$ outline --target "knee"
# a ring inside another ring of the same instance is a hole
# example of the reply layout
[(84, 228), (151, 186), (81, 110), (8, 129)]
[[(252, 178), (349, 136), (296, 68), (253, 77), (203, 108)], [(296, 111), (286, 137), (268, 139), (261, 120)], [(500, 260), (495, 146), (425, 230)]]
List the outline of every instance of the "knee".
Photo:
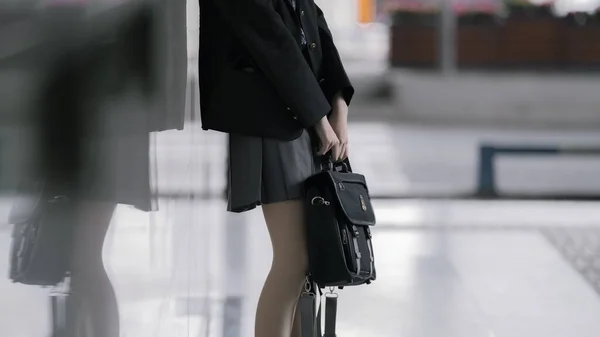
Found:
[(106, 270), (102, 258), (101, 254), (91, 256), (89, 252), (84, 253), (87, 256), (73, 256), (70, 261), (70, 271), (72, 279), (88, 279), (101, 278), (106, 276)]
[(299, 254), (292, 259), (288, 258), (286, 259), (274, 257), (272, 266), (271, 270), (281, 277), (287, 280), (292, 283), (301, 282), (304, 280), (308, 272), (308, 256), (305, 254)]

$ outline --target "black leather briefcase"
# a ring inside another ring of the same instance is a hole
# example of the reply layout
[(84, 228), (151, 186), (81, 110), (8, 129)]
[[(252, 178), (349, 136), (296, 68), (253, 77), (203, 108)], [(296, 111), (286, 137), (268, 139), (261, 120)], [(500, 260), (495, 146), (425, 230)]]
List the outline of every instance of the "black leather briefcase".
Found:
[(10, 270), (9, 277), (14, 282), (30, 285), (47, 286), (54, 286), (62, 282), (68, 274), (70, 263), (75, 216), (70, 198), (64, 195), (55, 193), (54, 189), (47, 183), (43, 181), (30, 181), (23, 183), (9, 215), (9, 223), (13, 225), (13, 231), (10, 255)]
[(309, 178), (305, 183), (307, 217), (307, 241), (308, 245), (310, 278), (321, 288), (335, 286), (340, 287), (367, 284), (376, 279), (376, 273), (372, 239), (371, 228), (376, 224), (376, 220), (365, 177), (360, 174), (352, 172), (349, 161), (339, 164), (327, 163), (322, 170)]

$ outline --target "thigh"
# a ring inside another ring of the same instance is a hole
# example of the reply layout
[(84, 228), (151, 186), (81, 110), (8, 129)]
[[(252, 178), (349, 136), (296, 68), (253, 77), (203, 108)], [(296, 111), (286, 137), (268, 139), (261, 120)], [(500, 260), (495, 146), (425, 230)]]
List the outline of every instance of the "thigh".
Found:
[(102, 260), (102, 251), (106, 234), (111, 222), (116, 206), (114, 203), (88, 202), (83, 202), (76, 206), (76, 210), (77, 214), (73, 236), (73, 250), (71, 263), (74, 272), (79, 269), (94, 268), (91, 264)]
[(307, 268), (308, 259), (307, 254), (305, 227), (305, 217), (304, 204), (302, 200), (290, 200), (261, 206), (263, 212), (273, 247), (273, 251), (274, 263), (284, 262), (283, 263), (293, 262), (303, 269)]

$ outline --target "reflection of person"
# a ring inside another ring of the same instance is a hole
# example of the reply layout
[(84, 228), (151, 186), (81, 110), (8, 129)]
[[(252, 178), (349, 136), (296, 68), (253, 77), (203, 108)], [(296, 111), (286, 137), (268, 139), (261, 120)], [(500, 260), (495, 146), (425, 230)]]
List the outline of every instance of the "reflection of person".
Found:
[[(117, 204), (132, 205), (143, 211), (153, 211), (151, 200), (153, 196), (150, 191), (149, 148), (149, 134), (144, 135), (100, 137), (86, 141), (88, 158), (84, 158), (83, 174), (81, 188), (86, 190), (81, 196), (77, 209), (79, 215), (74, 236), (74, 243), (71, 261), (70, 303), (72, 330), (74, 336), (81, 337), (91, 336), (108, 337), (119, 336), (119, 313), (116, 296), (103, 264), (103, 250), (104, 240)], [(93, 169), (97, 172), (85, 173), (86, 169)]]
[(334, 160), (344, 160), (348, 154), (347, 109), (354, 91), (344, 69), (330, 31), (319, 7), (311, 0), (200, 0), (200, 44), (199, 65), (202, 117), (203, 127), (229, 133), (229, 156), (230, 164), (228, 202), (228, 211), (243, 212), (261, 205), (272, 243), (273, 261), (259, 301), (256, 316), (255, 337), (300, 337), (299, 315), (294, 315), (308, 267), (308, 260), (304, 238), (303, 181), (316, 171), (315, 147), (318, 156), (330, 153)]
[[(67, 337), (119, 337), (119, 314), (116, 296), (104, 266), (102, 256), (104, 240), (117, 204), (121, 203), (135, 206), (142, 211), (153, 211), (153, 197), (150, 186), (150, 165), (149, 156), (150, 133), (144, 129), (145, 119), (142, 113), (130, 111), (122, 121), (128, 121), (128, 126), (120, 125), (129, 131), (128, 135), (110, 127), (102, 129), (101, 125), (117, 125), (105, 119), (121, 115), (124, 111), (112, 102), (113, 113), (108, 113), (98, 106), (102, 93), (97, 85), (103, 81), (95, 81), (99, 73), (89, 67), (89, 59), (78, 53), (70, 53), (55, 62), (55, 68), (45, 82), (40, 104), (42, 159), (43, 174), (52, 184), (58, 184), (68, 192), (77, 216), (73, 236), (73, 246), (70, 264), (70, 288), (66, 303)], [(107, 69), (96, 63), (96, 70)]]

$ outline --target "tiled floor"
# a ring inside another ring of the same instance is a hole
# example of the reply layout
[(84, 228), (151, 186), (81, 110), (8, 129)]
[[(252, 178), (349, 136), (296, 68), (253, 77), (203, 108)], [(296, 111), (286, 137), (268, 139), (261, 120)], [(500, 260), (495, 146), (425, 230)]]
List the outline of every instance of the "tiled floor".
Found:
[[(481, 219), (479, 227), (461, 228), (427, 228), (428, 219), (415, 220), (410, 226), (403, 226), (402, 218), (409, 212), (412, 203), (398, 201), (377, 207), (380, 213), (396, 206), (399, 221), (396, 226), (383, 226), (374, 232), (379, 279), (373, 285), (341, 291), (338, 328), (340, 336), (474, 337), (595, 336), (600, 332), (600, 297), (543, 235), (532, 230), (488, 227), (487, 216), (503, 219), (501, 206), (482, 217), (477, 211), (478, 205), (457, 202), (424, 204), (432, 214), (460, 208), (474, 210), (472, 217), (466, 212), (461, 216), (474, 223)], [(104, 257), (119, 298), (123, 336), (228, 336), (251, 337), (253, 313), (261, 283), (268, 269), (270, 256), (270, 246), (259, 210), (243, 215), (224, 215), (222, 202), (193, 203), (179, 200), (162, 202), (163, 209), (154, 218), (127, 207), (120, 207), (111, 227)], [(5, 336), (42, 336), (45, 329), (48, 312), (44, 290), (11, 284), (0, 280), (1, 311), (0, 326)], [(0, 254), (6, 256), (9, 234), (5, 226), (0, 233)], [(230, 303), (231, 312), (242, 311), (224, 321), (224, 302)], [(555, 205), (536, 205), (551, 219)], [(566, 227), (578, 225), (566, 220), (561, 225), (555, 219), (555, 224)], [(241, 335), (231, 334), (236, 324), (240, 325)], [(0, 268), (6, 269), (6, 261), (1, 259)], [(530, 206), (524, 202), (520, 207), (525, 210)], [(226, 327), (230, 334), (220, 334)]]

